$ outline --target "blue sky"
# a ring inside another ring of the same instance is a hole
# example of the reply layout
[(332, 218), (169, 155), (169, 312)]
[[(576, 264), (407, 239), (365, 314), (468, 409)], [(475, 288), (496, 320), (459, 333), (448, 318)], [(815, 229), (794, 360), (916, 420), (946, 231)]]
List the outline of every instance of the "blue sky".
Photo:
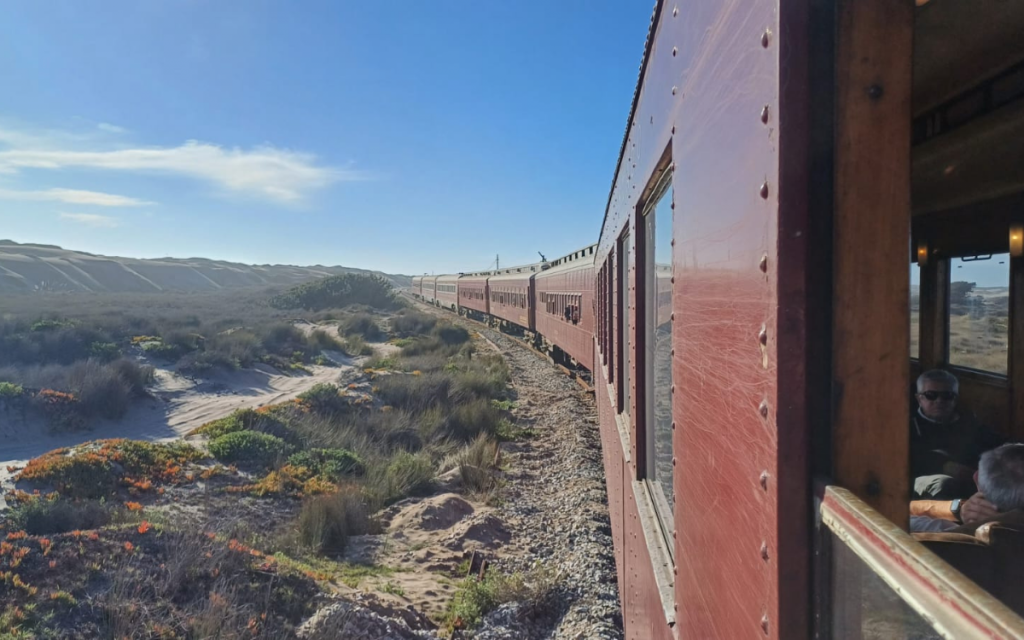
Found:
[(79, 2), (78, 0), (10, 3), (0, 24), (0, 77), (5, 78), (0, 113), (0, 237), (130, 257), (199, 256), (257, 263), (339, 264), (410, 273), (484, 269), (500, 253), (503, 264), (533, 261), (539, 249), (551, 258), (596, 241), (637, 74), (651, 7), (631, 2), (544, 1), (387, 3), (363, 1), (188, 0)]

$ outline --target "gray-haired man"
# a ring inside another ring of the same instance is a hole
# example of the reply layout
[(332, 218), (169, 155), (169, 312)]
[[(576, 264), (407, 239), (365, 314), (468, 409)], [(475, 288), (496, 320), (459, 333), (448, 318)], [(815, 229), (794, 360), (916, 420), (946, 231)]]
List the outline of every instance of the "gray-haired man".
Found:
[(981, 455), (978, 471), (975, 475), (978, 491), (967, 500), (937, 501), (924, 500), (911, 502), (911, 532), (938, 532), (957, 528), (961, 522), (976, 525), (998, 518), (1000, 513), (1024, 509), (1024, 444), (1005, 444)]
[(910, 463), (914, 498), (928, 500), (949, 500), (968, 497), (974, 492), (973, 477), (981, 453), (1003, 444), (1005, 440), (980, 424), (973, 415), (958, 408), (959, 383), (956, 377), (944, 370), (931, 370), (921, 374), (917, 381), (916, 399), (919, 406), (910, 419)]

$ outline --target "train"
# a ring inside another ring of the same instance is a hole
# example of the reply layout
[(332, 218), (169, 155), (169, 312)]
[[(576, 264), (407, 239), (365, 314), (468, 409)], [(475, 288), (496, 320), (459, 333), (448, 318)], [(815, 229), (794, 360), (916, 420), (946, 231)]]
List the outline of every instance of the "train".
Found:
[[(520, 336), (589, 376), (597, 404), (624, 627), (628, 639), (779, 638), (1024, 638), (1024, 596), (1017, 582), (1024, 567), (1024, 526), (1010, 518), (949, 533), (910, 533), (909, 424), (914, 375), (941, 367), (960, 379), (960, 399), (1006, 437), (1024, 439), (1024, 38), (1024, 3), (993, 0), (770, 0), (656, 2), (598, 241), (557, 260), (495, 270), (415, 277), (413, 296)], [(964, 268), (997, 280), (1006, 302), (979, 302), (1004, 314), (987, 319), (958, 315), (951, 284)], [(968, 345), (966, 327), (975, 327), (985, 338)]]

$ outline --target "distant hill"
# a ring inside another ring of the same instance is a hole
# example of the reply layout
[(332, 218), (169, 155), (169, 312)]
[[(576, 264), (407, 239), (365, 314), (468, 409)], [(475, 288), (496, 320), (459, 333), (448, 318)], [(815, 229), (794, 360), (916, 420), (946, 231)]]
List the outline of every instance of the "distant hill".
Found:
[(0, 240), (0, 293), (77, 291), (106, 292), (198, 292), (232, 288), (295, 284), (323, 277), (351, 273), (378, 274), (388, 279), (397, 287), (411, 287), (411, 277), (340, 266), (325, 266), (250, 265), (199, 258), (181, 259), (170, 258), (140, 259), (100, 256), (49, 245), (21, 244), (7, 240)]

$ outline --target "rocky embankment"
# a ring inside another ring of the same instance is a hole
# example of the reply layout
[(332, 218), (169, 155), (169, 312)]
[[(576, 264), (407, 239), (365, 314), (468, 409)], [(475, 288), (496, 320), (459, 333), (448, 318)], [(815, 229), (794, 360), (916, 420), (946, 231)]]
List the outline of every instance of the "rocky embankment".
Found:
[[(464, 326), (481, 334), (504, 356), (512, 374), (515, 427), (530, 435), (502, 445), (502, 484), (495, 504), (471, 503), (454, 492), (404, 500), (382, 513), (386, 534), (353, 540), (352, 561), (365, 554), (399, 571), (386, 579), (401, 588), (402, 597), (354, 592), (340, 593), (303, 627), (299, 635), (307, 640), (391, 638), (410, 640), (440, 637), (429, 621), (453, 595), (453, 584), (438, 575), (474, 553), (488, 561), (490, 571), (506, 575), (519, 574), (545, 583), (524, 600), (507, 602), (485, 616), (481, 624), (471, 631), (457, 631), (453, 637), (483, 640), (530, 640), (537, 639), (610, 640), (624, 637), (596, 412), (593, 398), (554, 366), (512, 339), (468, 322)], [(545, 593), (540, 601), (534, 597), (537, 592)]]
[(526, 571), (539, 564), (554, 570), (558, 580), (553, 599), (535, 619), (519, 602), (504, 605), (489, 615), (475, 637), (488, 639), (523, 638), (607, 639), (622, 638), (622, 624), (596, 409), (593, 399), (554, 366), (497, 331), (480, 331), (506, 356), (518, 397), (516, 415), (518, 426), (535, 430), (536, 437), (506, 446), (507, 474), (503, 506), (497, 510), (512, 533), (512, 543), (494, 562), (502, 571)]

